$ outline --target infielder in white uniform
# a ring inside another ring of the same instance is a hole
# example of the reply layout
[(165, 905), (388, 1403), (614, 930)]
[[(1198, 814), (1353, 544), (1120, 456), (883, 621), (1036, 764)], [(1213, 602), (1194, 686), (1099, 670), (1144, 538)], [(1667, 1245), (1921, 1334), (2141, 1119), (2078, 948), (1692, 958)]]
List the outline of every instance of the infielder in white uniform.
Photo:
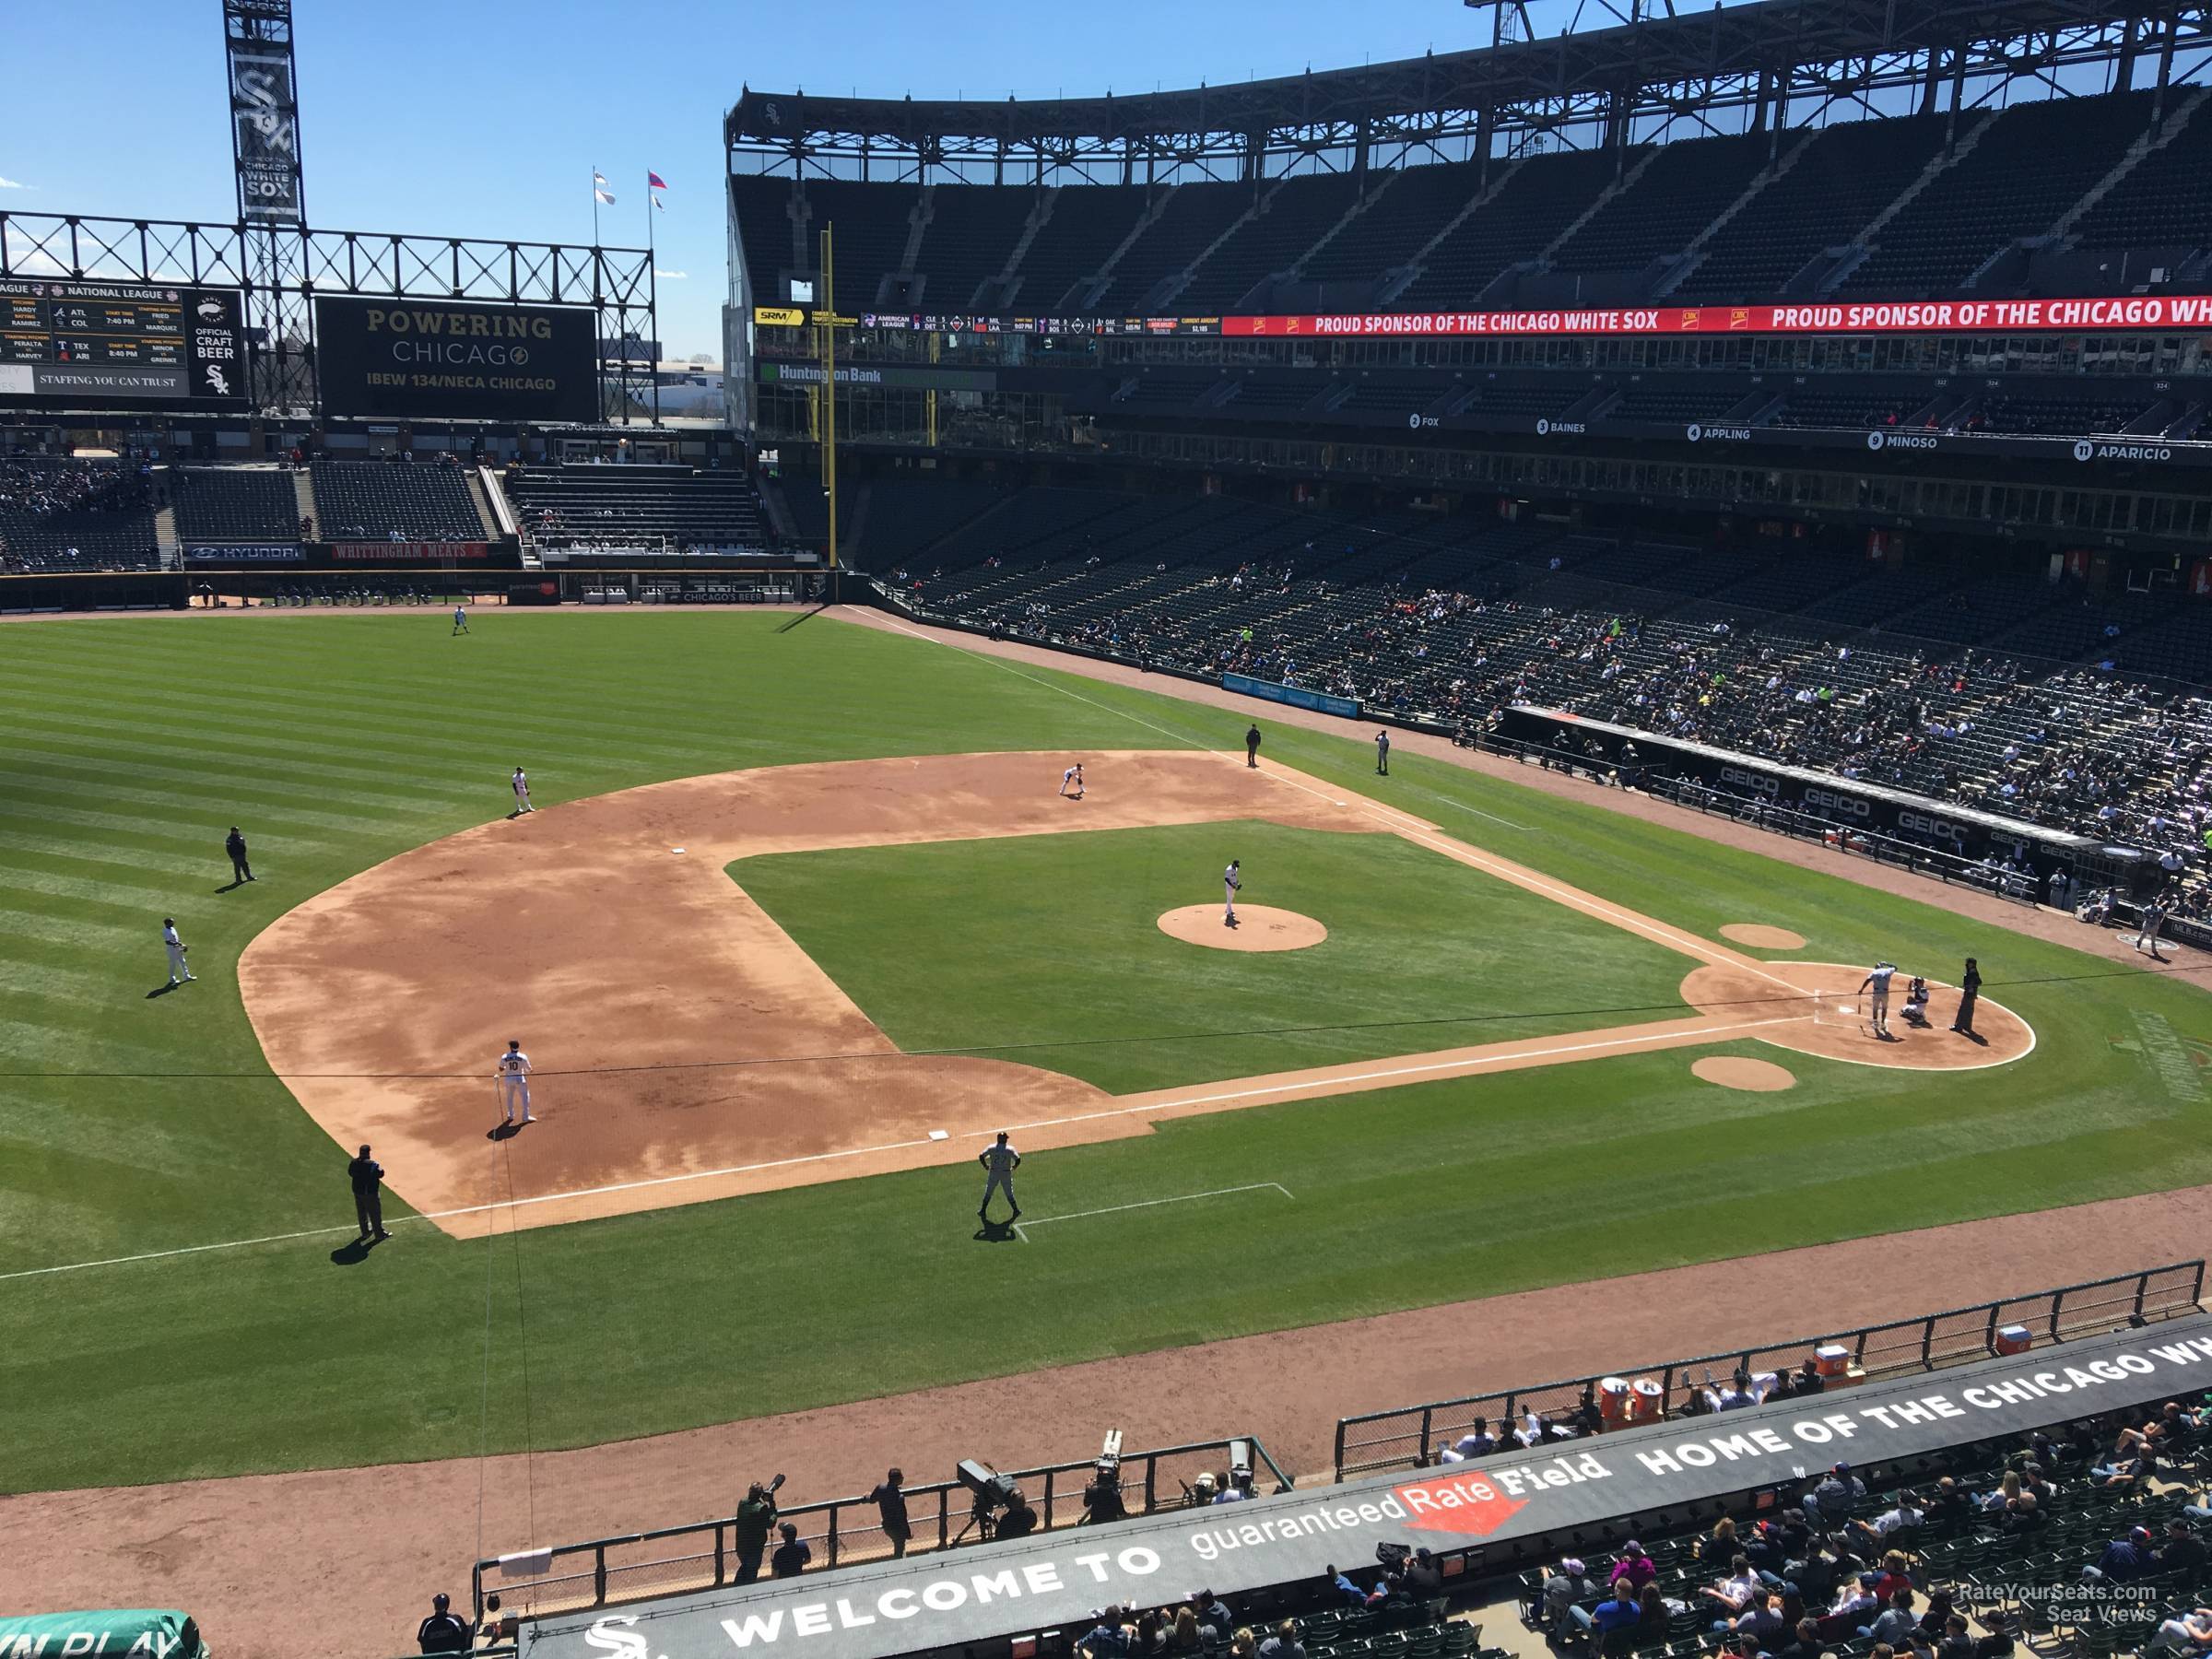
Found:
[(182, 982), (195, 980), (196, 976), (190, 972), (187, 963), (187, 947), (181, 939), (173, 918), (165, 918), (162, 928), (162, 938), (166, 948), (169, 970), (169, 983), (172, 988)]
[(1085, 792), (1082, 763), (1078, 762), (1064, 771), (1063, 782), (1058, 793), (1063, 796), (1079, 800), (1083, 798)]
[(1009, 1223), (1019, 1218), (1020, 1212), (1013, 1186), (1013, 1173), (1022, 1160), (1018, 1151), (1010, 1146), (1007, 1131), (997, 1133), (995, 1144), (979, 1155), (979, 1163), (987, 1171), (987, 1182), (978, 1217), (989, 1225), (988, 1206), (994, 1193), (1003, 1192), (1011, 1208)]
[(519, 1103), (521, 1111), (520, 1122), (525, 1124), (536, 1121), (532, 1112), (528, 1080), (532, 1068), (530, 1059), (521, 1049), (519, 1041), (511, 1041), (507, 1051), (496, 1063), (495, 1077), (503, 1109), (503, 1124), (515, 1124), (515, 1110)]
[(513, 816), (533, 813), (535, 809), (530, 801), (526, 775), (524, 769), (519, 766), (512, 772), (512, 784), (516, 802)]
[(1234, 928), (1238, 925), (1234, 909), (1235, 896), (1241, 888), (1240, 861), (1233, 859), (1224, 871), (1225, 895), (1225, 925)]
[(1877, 963), (1860, 987), (1862, 993), (1871, 992), (1869, 1009), (1872, 1027), (1877, 1037), (1887, 1037), (1890, 1034), (1887, 1025), (1891, 978), (1896, 971), (1894, 965), (1883, 961)]

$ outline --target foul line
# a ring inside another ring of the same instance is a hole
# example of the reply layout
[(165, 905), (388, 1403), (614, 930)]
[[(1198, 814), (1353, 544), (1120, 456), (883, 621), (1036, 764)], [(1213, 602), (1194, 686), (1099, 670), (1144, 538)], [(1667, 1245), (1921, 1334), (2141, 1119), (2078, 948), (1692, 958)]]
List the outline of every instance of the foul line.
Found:
[[(1719, 1041), (1734, 1034), (1803, 1020), (1807, 1016), (1790, 1016), (1682, 1031), (1631, 1030), (1619, 1036), (1549, 1046), (1500, 1055), (1477, 1054), (1453, 1060), (1388, 1066), (1360, 1072), (1161, 1100), (1147, 1100), (1104, 1110), (1012, 1124), (1015, 1131), (1047, 1129), (1129, 1115), (1139, 1115), (1318, 1089), (1339, 1090), (1352, 1084), (1459, 1071), (1474, 1072), (1496, 1064), (1536, 1060), (1668, 1041), (1671, 1045), (1686, 1046)], [(850, 1148), (547, 1194), (393, 1218), (393, 1222), (431, 1221), (646, 1189), (942, 1145), (925, 1138)], [(0, 1282), (325, 1236), (350, 1230), (334, 1227), (1, 1273)], [(989, 1139), (994, 1130), (955, 1131), (950, 1139)]]
[(1270, 1182), (1207, 1191), (1198, 1194), (1160, 1198), (1063, 1215), (1037, 1218), (1028, 1222), (1013, 1222), (1008, 1224), (1011, 1230), (1025, 1243), (1031, 1242), (1023, 1229), (1053, 1222), (1120, 1213), (1160, 1206), (1249, 1192), (1273, 1189), (1280, 1193), (1288, 1199), (1294, 1199), (1294, 1194), (1279, 1183)]

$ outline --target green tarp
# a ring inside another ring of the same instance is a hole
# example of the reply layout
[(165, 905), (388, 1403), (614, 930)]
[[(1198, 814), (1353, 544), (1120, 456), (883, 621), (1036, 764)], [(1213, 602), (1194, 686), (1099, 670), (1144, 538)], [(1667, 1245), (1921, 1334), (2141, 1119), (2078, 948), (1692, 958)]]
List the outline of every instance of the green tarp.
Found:
[(134, 1609), (80, 1611), (0, 1618), (0, 1659), (200, 1659), (205, 1651), (195, 1622), (180, 1610)]

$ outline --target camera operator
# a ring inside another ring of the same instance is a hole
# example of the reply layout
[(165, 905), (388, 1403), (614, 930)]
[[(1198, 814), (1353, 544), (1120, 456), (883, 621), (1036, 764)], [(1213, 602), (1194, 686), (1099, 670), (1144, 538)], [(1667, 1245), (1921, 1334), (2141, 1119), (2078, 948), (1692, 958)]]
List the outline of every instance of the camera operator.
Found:
[(759, 1576), (769, 1536), (776, 1524), (778, 1512), (773, 1494), (783, 1484), (784, 1477), (779, 1474), (769, 1487), (752, 1482), (737, 1511), (734, 1524), (734, 1543), (738, 1564), (733, 1583), (754, 1583)]
[(1001, 1540), (1027, 1535), (1037, 1529), (1039, 1523), (1038, 1513), (1028, 1501), (1024, 1493), (1017, 1487), (1006, 1512), (997, 1519), (994, 1535)]
[(1086, 1488), (1083, 1498), (1084, 1512), (1077, 1524), (1083, 1525), (1108, 1524), (1126, 1519), (1128, 1513), (1122, 1492), (1116, 1466), (1101, 1462), (1097, 1466), (1093, 1481)]

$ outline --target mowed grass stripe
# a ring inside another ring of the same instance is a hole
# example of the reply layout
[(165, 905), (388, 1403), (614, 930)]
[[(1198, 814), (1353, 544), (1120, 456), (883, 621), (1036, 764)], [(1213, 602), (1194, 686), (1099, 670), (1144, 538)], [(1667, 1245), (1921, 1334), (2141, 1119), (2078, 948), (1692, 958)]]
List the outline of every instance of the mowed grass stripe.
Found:
[[(494, 1305), (495, 1388), (513, 1387), (527, 1358), (541, 1448), (695, 1425), (743, 1409), (797, 1408), (989, 1373), (2040, 1205), (2212, 1180), (2212, 1153), (2134, 1041), (2138, 1007), (2191, 1041), (2212, 1041), (2211, 999), (2183, 982), (2124, 972), (2067, 985), (2010, 982), (2110, 966), (1902, 900), (1438, 763), (1402, 757), (1382, 781), (1364, 742), (1275, 726), (1262, 709), (1265, 759), (1407, 807), (1479, 846), (1706, 938), (1735, 920), (1795, 926), (1823, 960), (1895, 959), (1946, 979), (1978, 953), (1994, 995), (2034, 1022), (2043, 1045), (2024, 1065), (1928, 1082), (1737, 1044), (1797, 1073), (1797, 1088), (1771, 1097), (1720, 1091), (1689, 1077), (1690, 1053), (1631, 1056), (1177, 1121), (1148, 1135), (1035, 1155), (1024, 1172), (1041, 1212), (1272, 1179), (1300, 1195), (1283, 1214), (1226, 1224), (1206, 1206), (1167, 1206), (1113, 1229), (1110, 1248), (1019, 1253), (975, 1246), (970, 1172), (931, 1170), (523, 1234), (530, 1300), (527, 1345), (506, 1291)], [(1237, 748), (1246, 717), (831, 624), (753, 616), (488, 616), (475, 641), (448, 641), (434, 613), (264, 623), (41, 624), (13, 629), (0, 696), (29, 728), (0, 736), (0, 785), (32, 782), (36, 799), (0, 787), (0, 831), (38, 841), (73, 831), (82, 864), (158, 889), (120, 888), (35, 853), (0, 857), (0, 913), (38, 919), (0, 937), (0, 1063), (171, 1075), (0, 1078), (0, 1272), (352, 1222), (337, 1147), (261, 1064), (228, 964), (283, 909), (401, 850), (503, 814), (506, 769), (523, 760), (545, 803), (751, 763), (993, 749)], [(482, 1307), (482, 1249), (409, 1228), (402, 1248), (341, 1270), (318, 1240), (0, 1285), (0, 1395), (10, 1402), (11, 1485), (31, 1488), (472, 1453), (483, 1380), (478, 1333), (424, 1350), (421, 1310)], [(1526, 957), (1545, 950), (1548, 919), (1503, 935), (1499, 958), (1449, 990), (1469, 1022), (1531, 1006)], [(1335, 990), (1305, 1018), (1394, 1007), (1436, 954), (1423, 949)], [(163, 912), (183, 922), (203, 982), (147, 1002), (165, 968), (154, 929)], [(1639, 1002), (1603, 949), (1549, 1005)], [(222, 896), (221, 828), (245, 825), (264, 882)], [(792, 1299), (786, 1275), (730, 1271), (765, 1239), (807, 1271), (809, 1296)], [(996, 985), (961, 1033), (983, 1042), (1020, 1034)], [(1062, 916), (1071, 957), (1122, 912)], [(884, 1298), (885, 1259), (928, 1295)], [(1114, 1008), (1117, 1033), (1143, 1046), (1139, 1006)], [(685, 1331), (685, 1365), (665, 1364), (667, 1330)], [(741, 1371), (759, 1385), (734, 1405), (725, 1378)], [(494, 1450), (518, 1446), (520, 1424), (498, 1419)], [(54, 926), (86, 922), (74, 959)], [(1050, 1034), (1100, 1026), (1084, 1008)]]
[(123, 948), (138, 941), (140, 930), (119, 922), (101, 922), (91, 919), (74, 906), (59, 902), (51, 907), (30, 908), (0, 905), (0, 937), (30, 950), (55, 944), (81, 953)]
[[(260, 789), (319, 782), (361, 789), (364, 794), (411, 802), (422, 793), (465, 795), (483, 787), (480, 780), (456, 775), (451, 762), (434, 765), (426, 759), (423, 746), (391, 746), (382, 760), (377, 750), (335, 743), (312, 745), (177, 735), (166, 740), (134, 725), (126, 735), (112, 736), (81, 726), (72, 731), (57, 726), (36, 746), (19, 741), (13, 753), (26, 761), (34, 757), (61, 775), (140, 775), (190, 785), (194, 780), (212, 781), (210, 774), (240, 774)], [(418, 783), (410, 774), (416, 767), (430, 774)]]

